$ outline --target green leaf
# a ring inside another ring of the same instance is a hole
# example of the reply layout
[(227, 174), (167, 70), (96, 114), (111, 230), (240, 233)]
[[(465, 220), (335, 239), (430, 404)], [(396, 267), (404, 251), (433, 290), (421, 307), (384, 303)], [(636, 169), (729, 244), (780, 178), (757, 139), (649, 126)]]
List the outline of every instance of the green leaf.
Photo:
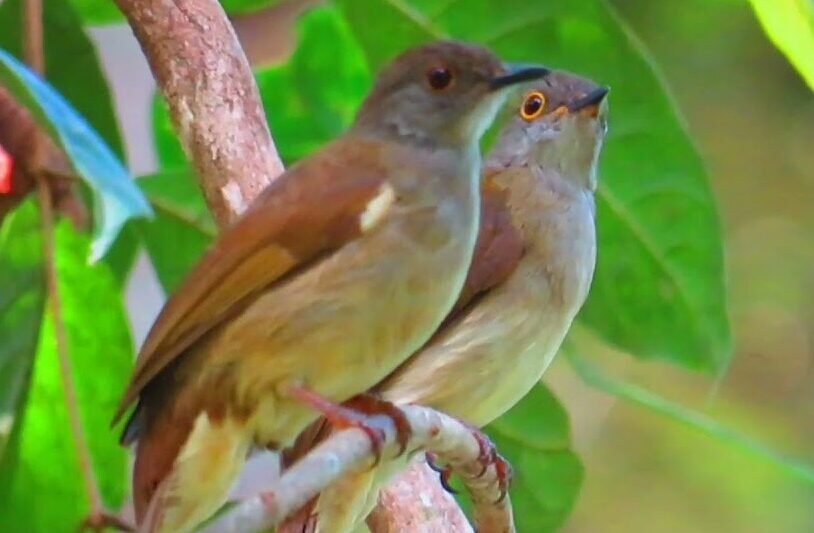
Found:
[(0, 306), (0, 351), (0, 464), (2, 464), (3, 452), (18, 418), (18, 411), (23, 404), (30, 378), (30, 372), (36, 350), (44, 304), (44, 281), (41, 232), (37, 210), (33, 202), (29, 201), (21, 205), (0, 224)]
[(758, 19), (772, 42), (787, 57), (789, 61), (800, 73), (810, 88), (814, 91), (814, 0), (750, 0), (752, 6)]
[[(310, 11), (298, 24), (299, 46), (286, 64), (258, 71), (256, 77), (276, 146), (284, 162), (288, 165), (311, 153), (343, 132), (349, 125), (371, 82), (371, 76), (362, 51), (341, 15), (335, 7), (327, 6)], [(163, 102), (158, 102), (154, 108), (154, 127), (159, 159), (163, 167), (170, 168), (185, 165), (186, 160), (176, 137)]]
[[(110, 90), (93, 43), (83, 29), (79, 18), (66, 0), (55, 0), (44, 3), (43, 20), (45, 70), (48, 81), (90, 124), (101, 135), (120, 158), (124, 156), (123, 147)], [(21, 22), (24, 0), (6, 0), (0, 4), (0, 47), (19, 59), (23, 59), (23, 26)], [(113, 6), (113, 2), (104, 3)]]
[(124, 287), (135, 264), (138, 254), (140, 243), (140, 237), (135, 229), (132, 225), (127, 224), (123, 228), (105, 256), (103, 261), (108, 266), (120, 285), (120, 287)]
[[(58, 226), (56, 254), (62, 309), (82, 420), (92, 454), (94, 468), (106, 504), (113, 508), (120, 506), (125, 495), (126, 450), (119, 446), (115, 434), (109, 429), (109, 421), (132, 369), (133, 346), (118, 285), (103, 262), (91, 267), (87, 262), (89, 243), (84, 235), (76, 234), (67, 222)], [(42, 330), (27, 403), (0, 470), (0, 524), (14, 524), (15, 530), (37, 532), (74, 530), (89, 509), (68, 420), (56, 349), (52, 317), (48, 315)]]
[[(82, 18), (83, 22), (90, 25), (100, 25), (122, 23), (125, 21), (124, 15), (120, 12), (115, 3), (109, 0), (70, 0), (70, 2)], [(270, 7), (278, 4), (281, 0), (220, 0), (226, 12), (230, 14), (238, 14), (251, 12), (266, 7)]]
[(140, 235), (151, 258), (159, 279), (165, 291), (170, 292), (176, 288), (189, 270), (202, 255), (216, 234), (217, 229), (193, 174), (186, 171), (170, 171), (140, 178), (138, 182), (149, 199), (156, 213), (156, 217), (151, 221), (146, 221), (138, 226)]
[(0, 50), (0, 80), (18, 101), (31, 110), (38, 123), (49, 131), (67, 153), (79, 175), (85, 180), (94, 193), (95, 204), (94, 241), (91, 250), (91, 260), (98, 260), (112, 243), (121, 227), (129, 218), (150, 216), (152, 212), (146, 200), (133, 182), (130, 174), (99, 135), (59, 93), (7, 52)]
[(507, 413), (485, 429), (497, 446), (499, 452), (507, 458), (513, 467), (514, 476), (510, 491), (518, 531), (548, 532), (558, 530), (570, 513), (575, 502), (583, 479), (583, 468), (577, 456), (570, 447), (570, 440), (567, 414), (549, 389), (542, 384), (538, 385)]
[(579, 319), (614, 344), (641, 358), (662, 357), (691, 368), (710, 370), (725, 368), (732, 350), (725, 300), (721, 231), (705, 168), (680, 122), (663, 85), (639, 43), (604, 0), (568, 0), (535, 4), (533, 11), (524, 0), (479, 0), (439, 2), (428, 0), (394, 0), (372, 3), (361, 0), (338, 1), (374, 69), (410, 45), (441, 37), (451, 37), (486, 44), (508, 61), (536, 62), (581, 73), (612, 87), (610, 133), (602, 162), (598, 204), (599, 260), (591, 295)]

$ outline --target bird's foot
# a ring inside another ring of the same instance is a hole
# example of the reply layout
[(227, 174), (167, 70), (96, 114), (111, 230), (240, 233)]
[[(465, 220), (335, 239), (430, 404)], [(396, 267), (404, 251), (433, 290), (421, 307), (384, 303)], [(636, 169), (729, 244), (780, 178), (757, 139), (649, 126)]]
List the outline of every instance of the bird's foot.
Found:
[(470, 426), (471, 433), (477, 442), (480, 450), (478, 458), (478, 462), (482, 465), (482, 470), (477, 477), (483, 476), (487, 471), (489, 467), (493, 465), (495, 469), (500, 495), (496, 503), (502, 502), (507, 495), (512, 476), (512, 468), (509, 462), (498, 453), (495, 445), (489, 437), (482, 431), (474, 426)]
[(438, 458), (433, 452), (426, 452), (425, 455), (428, 466), (434, 471), (439, 474), (439, 479), (440, 483), (445, 490), (451, 494), (457, 494), (458, 491), (453, 488), (450, 483), (450, 479), (453, 472), (451, 466), (440, 466), (437, 462)]
[(302, 403), (320, 412), (335, 429), (343, 429), (353, 427), (362, 430), (368, 436), (375, 458), (373, 464), (374, 468), (379, 462), (385, 437), (385, 430), (373, 426), (371, 418), (361, 412), (349, 407), (334, 402), (307, 388), (300, 386), (293, 386), (288, 390), (291, 396)]
[(399, 445), (399, 451), (397, 457), (403, 454), (412, 435), (412, 429), (408, 419), (400, 408), (391, 402), (384, 400), (372, 393), (365, 393), (354, 397), (343, 404), (347, 407), (370, 416), (381, 415), (386, 416), (392, 420), (396, 430), (396, 441)]
[(103, 510), (95, 510), (90, 513), (81, 523), (78, 529), (81, 532), (88, 531), (101, 532), (109, 528), (119, 531), (132, 532), (136, 530), (134, 526), (128, 523), (123, 519), (117, 515)]

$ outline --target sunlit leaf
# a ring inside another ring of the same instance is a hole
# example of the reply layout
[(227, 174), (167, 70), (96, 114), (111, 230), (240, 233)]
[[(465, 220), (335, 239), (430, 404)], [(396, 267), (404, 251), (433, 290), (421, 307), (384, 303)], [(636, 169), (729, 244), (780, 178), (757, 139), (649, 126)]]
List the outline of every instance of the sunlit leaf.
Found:
[(0, 340), (0, 430), (0, 464), (2, 464), (3, 452), (16, 421), (28, 387), (31, 369), (36, 351), (44, 303), (44, 284), (40, 227), (38, 215), (33, 202), (27, 202), (19, 207), (0, 224)]
[(814, 91), (814, 0), (749, 0), (760, 22), (770, 39), (800, 73), (810, 88)]
[(154, 220), (140, 224), (138, 230), (150, 256), (159, 279), (164, 289), (169, 292), (176, 288), (190, 268), (202, 255), (216, 233), (217, 229), (193, 174), (185, 171), (170, 171), (140, 178), (138, 182), (149, 199), (156, 213)]
[(591, 296), (579, 319), (610, 341), (641, 358), (662, 357), (695, 369), (718, 370), (727, 364), (732, 347), (725, 303), (721, 231), (705, 168), (674, 111), (663, 86), (637, 42), (604, 0), (569, 0), (535, 4), (533, 11), (523, 0), (478, 0), (438, 2), (427, 0), (370, 3), (362, 0), (338, 1), (374, 69), (410, 45), (436, 38), (451, 37), (486, 44), (508, 61), (537, 62), (578, 72), (612, 87), (610, 133), (601, 168), (601, 182), (598, 194), (599, 261)]
[[(67, 222), (58, 227), (56, 255), (63, 314), (83, 425), (89, 440), (95, 472), (106, 504), (113, 508), (120, 506), (125, 494), (126, 450), (118, 445), (116, 435), (109, 429), (109, 422), (132, 367), (133, 348), (119, 287), (105, 264), (87, 265), (89, 243), (87, 237), (75, 233)], [(68, 420), (56, 349), (52, 318), (49, 314), (42, 330), (27, 402), (20, 422), (17, 426), (0, 471), (0, 524), (14, 524), (14, 531), (73, 531), (88, 511), (88, 504)]]
[[(298, 25), (299, 45), (290, 60), (281, 66), (256, 71), (256, 77), (276, 146), (284, 162), (290, 164), (315, 150), (344, 131), (352, 121), (358, 106), (368, 89), (371, 79), (365, 59), (348, 26), (335, 7), (328, 6), (314, 9), (304, 16)], [(170, 168), (185, 165), (186, 160), (171, 124), (163, 102), (158, 101), (154, 110), (154, 128), (159, 159), (163, 167)]]
[(91, 258), (95, 260), (101, 257), (112, 243), (124, 222), (130, 218), (148, 216), (152, 213), (148, 203), (134, 183), (129, 173), (100, 136), (59, 93), (7, 52), (0, 50), (0, 82), (24, 105), (30, 109), (37, 120), (59, 142), (70, 158), (77, 172), (88, 184), (94, 193), (95, 204), (94, 241), (91, 251)]

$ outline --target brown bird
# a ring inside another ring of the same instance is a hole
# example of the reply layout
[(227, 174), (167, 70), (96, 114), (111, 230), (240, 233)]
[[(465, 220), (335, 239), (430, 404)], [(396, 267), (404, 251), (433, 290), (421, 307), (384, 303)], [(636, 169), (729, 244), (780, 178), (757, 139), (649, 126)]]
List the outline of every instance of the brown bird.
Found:
[[(587, 296), (594, 271), (596, 250), (594, 198), (598, 160), (606, 131), (606, 88), (565, 72), (553, 72), (542, 81), (529, 86), (519, 102), (512, 102), (515, 116), (502, 130), (484, 168), (483, 213), (478, 244), (462, 295), (454, 310), (428, 343), (376, 388), (383, 399), (398, 404), (413, 403), (431, 407), (482, 428), (512, 407), (536, 384), (558, 350), (574, 318)], [(405, 457), (342, 479), (319, 497), (315, 512), (319, 532), (365, 531), (364, 520), (377, 501), (378, 489), (408, 461)]]
[(141, 349), (134, 375), (116, 418), (136, 399), (140, 401), (121, 439), (126, 443), (138, 440), (132, 487), (137, 520), (143, 530), (180, 532), (190, 530), (218, 509), (252, 446), (276, 448), (288, 445), (318, 414), (302, 400), (312, 396), (338, 403), (373, 387), (427, 340), (453, 305), (464, 282), (477, 238), (480, 164), (478, 141), (504, 99), (504, 89), (521, 81), (540, 78), (549, 71), (540, 67), (510, 71), (487, 49), (453, 42), (440, 42), (405, 52), (382, 72), (349, 132), (288, 170), (264, 191), (243, 217), (223, 233), (166, 304)]

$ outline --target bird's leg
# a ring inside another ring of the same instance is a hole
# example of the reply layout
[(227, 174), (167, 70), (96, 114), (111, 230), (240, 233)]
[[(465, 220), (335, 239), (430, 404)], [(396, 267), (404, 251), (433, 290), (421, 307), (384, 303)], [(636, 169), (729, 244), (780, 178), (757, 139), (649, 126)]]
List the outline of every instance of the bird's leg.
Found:
[(288, 389), (289, 394), (296, 400), (320, 412), (333, 427), (339, 429), (354, 427), (364, 431), (369, 438), (375, 458), (373, 466), (377, 465), (381, 456), (381, 451), (385, 437), (384, 429), (373, 427), (370, 418), (363, 413), (344, 405), (338, 404), (303, 386), (295, 385)]

